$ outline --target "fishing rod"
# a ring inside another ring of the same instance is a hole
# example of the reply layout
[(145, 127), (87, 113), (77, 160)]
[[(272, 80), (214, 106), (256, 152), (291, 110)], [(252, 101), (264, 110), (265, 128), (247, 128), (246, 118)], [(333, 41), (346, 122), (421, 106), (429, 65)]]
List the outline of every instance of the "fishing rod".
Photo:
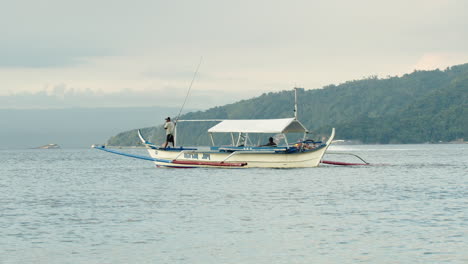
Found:
[(200, 60), (197, 67), (190, 84), (186, 95), (183, 103), (177, 116), (176, 120), (174, 124), (176, 126), (182, 111), (185, 105), (189, 95), (191, 89), (193, 85), (195, 79), (199, 70), (199, 68), (202, 62), (203, 57), (200, 57)]

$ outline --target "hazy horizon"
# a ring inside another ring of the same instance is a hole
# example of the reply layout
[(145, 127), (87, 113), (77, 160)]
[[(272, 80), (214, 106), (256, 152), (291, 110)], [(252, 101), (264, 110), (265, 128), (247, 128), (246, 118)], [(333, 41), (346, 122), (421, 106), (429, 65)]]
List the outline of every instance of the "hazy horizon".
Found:
[[(160, 107), (129, 107), (125, 108), (80, 108), (58, 109), (0, 109), (0, 149), (21, 149), (34, 148), (49, 144), (57, 144), (63, 148), (88, 148), (93, 144), (105, 144), (110, 137), (122, 132), (137, 128), (151, 127), (164, 124), (164, 118), (168, 116), (176, 116), (180, 110), (176, 108)], [(194, 109), (187, 109), (188, 112)]]

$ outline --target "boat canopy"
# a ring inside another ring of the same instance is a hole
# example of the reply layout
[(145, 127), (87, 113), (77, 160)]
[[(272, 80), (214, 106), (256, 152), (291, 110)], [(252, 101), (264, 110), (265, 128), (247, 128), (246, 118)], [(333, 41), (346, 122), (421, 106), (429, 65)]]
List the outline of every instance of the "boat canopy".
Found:
[(304, 133), (308, 130), (298, 121), (294, 118), (285, 118), (283, 119), (260, 119), (238, 120), (224, 120), (216, 125), (207, 130), (210, 133)]

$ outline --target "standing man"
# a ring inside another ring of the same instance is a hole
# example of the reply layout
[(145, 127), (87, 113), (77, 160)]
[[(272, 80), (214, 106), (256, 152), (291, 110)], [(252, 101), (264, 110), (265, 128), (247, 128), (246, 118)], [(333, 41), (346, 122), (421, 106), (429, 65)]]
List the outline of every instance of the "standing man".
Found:
[(175, 124), (171, 121), (170, 117), (165, 118), (166, 122), (164, 126), (164, 128), (166, 131), (166, 141), (163, 145), (163, 148), (166, 148), (170, 142), (171, 143), (174, 148), (174, 135)]

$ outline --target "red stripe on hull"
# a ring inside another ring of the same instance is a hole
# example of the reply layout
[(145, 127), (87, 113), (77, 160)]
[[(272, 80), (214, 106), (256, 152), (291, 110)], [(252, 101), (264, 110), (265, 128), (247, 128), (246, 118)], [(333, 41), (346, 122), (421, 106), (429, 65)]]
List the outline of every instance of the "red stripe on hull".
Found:
[(321, 163), (335, 165), (353, 166), (358, 165), (368, 165), (370, 164), (362, 163), (350, 163), (334, 161), (330, 161), (322, 160)]
[(219, 162), (199, 161), (195, 161), (177, 160), (173, 160), (172, 163), (175, 164), (195, 165), (215, 166), (235, 167), (242, 167), (246, 165), (248, 164), (245, 162), (235, 163), (223, 162)]

